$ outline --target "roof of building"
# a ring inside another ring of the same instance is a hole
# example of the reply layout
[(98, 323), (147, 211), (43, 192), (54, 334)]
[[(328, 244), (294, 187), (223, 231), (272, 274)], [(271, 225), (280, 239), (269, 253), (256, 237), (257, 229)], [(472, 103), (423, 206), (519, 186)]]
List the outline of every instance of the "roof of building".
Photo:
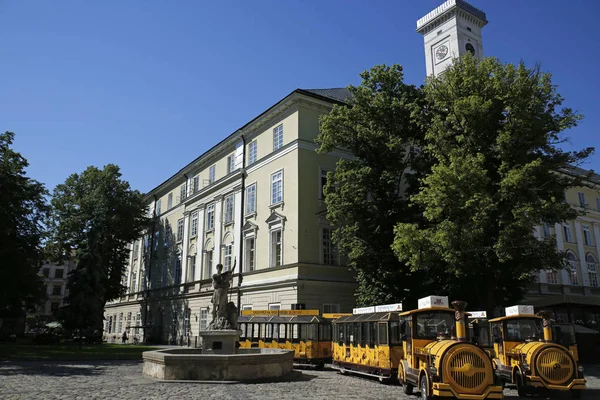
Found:
[(304, 92), (326, 98), (337, 102), (346, 103), (352, 96), (351, 92), (346, 88), (330, 88), (326, 89), (298, 89), (299, 91)]
[(484, 25), (488, 22), (486, 18), (485, 12), (475, 7), (467, 2), (463, 0), (448, 0), (439, 6), (417, 21), (417, 30), (421, 29), (427, 24), (435, 20), (450, 11), (456, 8), (459, 8), (469, 13), (482, 21)]
[(561, 172), (568, 174), (577, 176), (585, 179), (591, 182), (600, 184), (600, 175), (596, 174), (593, 170), (588, 170), (572, 165), (568, 165), (560, 169)]

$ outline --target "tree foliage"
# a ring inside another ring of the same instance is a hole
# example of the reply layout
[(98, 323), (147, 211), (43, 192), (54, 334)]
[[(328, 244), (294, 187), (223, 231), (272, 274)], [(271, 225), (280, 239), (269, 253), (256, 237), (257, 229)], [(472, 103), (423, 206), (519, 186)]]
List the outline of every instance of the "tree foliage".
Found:
[(395, 256), (390, 248), (394, 238), (393, 229), (396, 223), (413, 221), (413, 215), (407, 206), (406, 198), (401, 195), (402, 188), (410, 187), (411, 176), (407, 172), (417, 161), (414, 147), (422, 141), (421, 129), (415, 122), (413, 114), (423, 108), (423, 96), (417, 88), (403, 83), (403, 71), (399, 65), (388, 66), (382, 65), (361, 73), (362, 81), (360, 86), (348, 88), (352, 95), (348, 105), (335, 106), (331, 112), (321, 118), (320, 133), (317, 140), (321, 154), (340, 148), (352, 152), (356, 158), (339, 160), (335, 172), (329, 172), (325, 189), (328, 221), (335, 227), (334, 236), (340, 248), (348, 257), (348, 264), (356, 271), (358, 283), (357, 302), (364, 305), (404, 300), (410, 293), (403, 289), (413, 286), (411, 273)]
[(495, 307), (518, 301), (540, 270), (559, 269), (565, 267), (564, 254), (556, 250), (554, 237), (538, 240), (534, 235), (535, 226), (543, 222), (551, 224), (576, 218), (576, 213), (565, 201), (565, 189), (582, 184), (581, 177), (574, 174), (562, 173), (569, 164), (578, 164), (592, 152), (591, 148), (575, 152), (563, 151), (558, 146), (563, 140), (561, 132), (576, 125), (582, 117), (568, 108), (560, 108), (563, 100), (552, 83), (550, 75), (522, 65), (504, 65), (491, 57), (480, 62), (467, 55), (459, 60), (439, 78), (430, 78), (424, 88), (427, 106), (419, 116), (426, 141), (424, 151), (434, 161), (431, 170), (421, 180), (417, 193), (411, 196), (411, 204), (423, 214), (420, 221), (397, 223), (393, 248), (399, 259), (408, 264), (415, 273), (434, 279), (440, 292), (469, 301), (474, 306), (492, 311)]
[(49, 221), (52, 234), (48, 250), (57, 258), (75, 257), (77, 267), (69, 276), (67, 287), (69, 294), (66, 300), (66, 305), (61, 312), (67, 326), (73, 328), (101, 327), (105, 302), (119, 298), (127, 288), (121, 283), (130, 254), (128, 245), (139, 237), (148, 224), (143, 195), (136, 190), (132, 190), (127, 182), (122, 179), (118, 166), (110, 164), (101, 169), (91, 166), (82, 173), (69, 176), (66, 181), (55, 188), (51, 204), (51, 217)]
[(43, 279), (38, 275), (41, 258), (41, 243), (43, 232), (43, 219), (48, 207), (45, 200), (46, 190), (42, 184), (26, 176), (26, 169), (29, 164), (23, 156), (11, 148), (14, 138), (14, 133), (6, 132), (0, 135), (0, 270), (2, 278), (0, 282), (0, 317), (22, 312), (24, 308), (29, 308), (38, 305), (43, 296)]

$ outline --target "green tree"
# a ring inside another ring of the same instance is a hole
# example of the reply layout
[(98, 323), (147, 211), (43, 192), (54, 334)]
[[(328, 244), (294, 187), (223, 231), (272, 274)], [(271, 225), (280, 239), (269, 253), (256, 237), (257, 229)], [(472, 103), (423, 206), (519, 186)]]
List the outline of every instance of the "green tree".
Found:
[(359, 305), (369, 305), (404, 300), (412, 295), (417, 295), (416, 291), (409, 292), (408, 288), (414, 287), (412, 274), (405, 265), (396, 258), (390, 247), (394, 238), (393, 227), (400, 222), (413, 221), (413, 215), (402, 192), (411, 189), (412, 176), (408, 172), (417, 162), (415, 148), (422, 140), (421, 128), (416, 124), (414, 114), (423, 108), (423, 95), (415, 86), (404, 84), (402, 67), (398, 65), (388, 66), (382, 65), (363, 72), (361, 86), (348, 88), (352, 95), (347, 105), (334, 106), (331, 112), (321, 118), (320, 133), (316, 141), (320, 145), (319, 152), (326, 153), (338, 148), (354, 153), (355, 159), (343, 159), (338, 162), (335, 171), (329, 173), (325, 190), (328, 220), (335, 227), (334, 237), (342, 252), (348, 256), (348, 265), (356, 271), (359, 286), (356, 295)]
[(45, 201), (46, 189), (42, 184), (26, 176), (26, 168), (29, 164), (23, 156), (11, 149), (15, 134), (11, 132), (0, 133), (0, 270), (2, 278), (0, 282), (0, 317), (21, 314), (25, 308), (31, 308), (39, 304), (43, 296), (43, 279), (38, 275), (41, 258), (41, 243), (43, 232), (43, 219), (47, 210), (47, 205)]
[(76, 269), (70, 273), (67, 286), (69, 292), (65, 306), (60, 313), (67, 327), (85, 329), (89, 328), (102, 329), (103, 312), (106, 302), (119, 298), (126, 289), (122, 282), (130, 252), (128, 245), (138, 238), (148, 225), (143, 195), (136, 190), (132, 190), (127, 182), (122, 179), (118, 166), (110, 164), (101, 169), (91, 166), (81, 174), (74, 174), (68, 177), (66, 181), (55, 188), (51, 204), (51, 216), (49, 223), (52, 235), (48, 246), (50, 254), (59, 259), (75, 257)]
[(577, 213), (565, 202), (565, 190), (582, 183), (579, 175), (566, 173), (569, 165), (578, 164), (592, 152), (591, 148), (576, 152), (563, 151), (558, 146), (563, 140), (561, 132), (576, 125), (582, 117), (568, 108), (560, 108), (563, 100), (552, 83), (550, 74), (540, 72), (539, 67), (530, 69), (523, 65), (504, 65), (492, 57), (479, 62), (471, 56), (460, 59), (440, 77), (429, 79), (424, 88), (428, 105), (422, 114), (427, 143), (423, 150), (434, 160), (431, 171), (422, 179), (418, 193), (411, 196), (412, 205), (422, 213), (421, 220), (410, 223), (399, 223), (396, 227), (393, 249), (400, 260), (407, 263), (415, 273), (434, 279), (440, 292), (468, 301), (474, 306), (492, 312), (494, 308), (519, 301), (540, 270), (556, 270), (565, 267), (565, 255), (556, 249), (554, 237), (538, 240), (534, 235), (535, 226), (545, 222), (551, 224), (575, 218)]

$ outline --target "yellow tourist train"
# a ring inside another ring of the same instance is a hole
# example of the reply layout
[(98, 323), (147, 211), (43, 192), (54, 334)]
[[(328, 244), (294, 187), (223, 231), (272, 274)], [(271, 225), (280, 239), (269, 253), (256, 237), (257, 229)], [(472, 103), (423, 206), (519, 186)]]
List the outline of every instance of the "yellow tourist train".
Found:
[(407, 394), (411, 394), (416, 386), (424, 400), (435, 397), (454, 397), (460, 399), (503, 399), (502, 385), (496, 384), (491, 360), (485, 350), (467, 341), (464, 302), (453, 302), (454, 309), (448, 308), (448, 297), (430, 296), (419, 300), (419, 309), (400, 313), (401, 304), (355, 309), (354, 315), (334, 320), (333, 366), (343, 373), (349, 372), (376, 377), (383, 381), (397, 379)]
[(489, 320), (489, 332), (485, 321), (475, 321), (472, 338), (483, 346), (488, 346), (488, 351), (492, 357), (496, 374), (503, 382), (516, 385), (519, 395), (523, 396), (543, 390), (570, 391), (574, 398), (580, 398), (581, 390), (586, 388), (582, 367), (578, 365), (578, 355), (573, 328), (566, 325), (554, 327), (554, 334), (560, 334), (559, 341), (563, 341), (567, 347), (555, 342), (549, 312), (541, 312), (535, 316), (533, 306), (520, 306), (506, 307), (506, 316)]
[(331, 361), (331, 320), (345, 314), (324, 314), (319, 317), (319, 310), (243, 310), (241, 315), (238, 319), (238, 327), (242, 332), (239, 341), (241, 348), (274, 348), (294, 350), (294, 365), (313, 366), (320, 368)]

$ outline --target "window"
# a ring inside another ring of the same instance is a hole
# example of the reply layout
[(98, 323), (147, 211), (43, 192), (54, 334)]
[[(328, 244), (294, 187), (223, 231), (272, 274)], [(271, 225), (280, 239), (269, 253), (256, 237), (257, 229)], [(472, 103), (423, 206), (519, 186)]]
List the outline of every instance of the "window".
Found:
[(50, 273), (50, 269), (48, 268), (43, 268), (42, 272), (44, 277), (48, 278)]
[(256, 212), (256, 183), (253, 183), (246, 188), (246, 208), (245, 212), (247, 215), (252, 214)]
[(549, 237), (550, 235), (550, 228), (548, 224), (544, 222), (542, 225), (542, 233), (544, 238)]
[(582, 225), (584, 241), (585, 246), (586, 245), (591, 245), (591, 238), (590, 227), (587, 225)]
[(572, 242), (572, 238), (570, 225), (563, 225), (564, 236), (564, 240), (567, 242)]
[(227, 157), (227, 172), (228, 174), (234, 171), (235, 169), (235, 154), (232, 154)]
[(275, 151), (282, 147), (283, 145), (283, 126), (281, 123), (280, 125), (273, 129), (273, 150)]
[(244, 271), (247, 272), (254, 271), (255, 267), (255, 237), (249, 237), (245, 239), (245, 258)]
[(234, 196), (232, 195), (228, 195), (225, 199), (224, 223), (227, 224), (233, 222), (234, 206)]
[(323, 264), (330, 265), (337, 265), (337, 252), (334, 244), (332, 238), (332, 229), (328, 228), (322, 228), (322, 244)]
[(137, 274), (136, 272), (132, 272), (131, 279), (131, 283), (130, 292), (134, 292), (138, 291), (137, 286)]
[(598, 211), (600, 211), (600, 198), (596, 198), (597, 208)]
[(212, 184), (215, 180), (216, 171), (216, 167), (217, 166), (213, 165), (209, 168), (209, 184)]
[(55, 295), (61, 295), (62, 290), (62, 286), (60, 285), (53, 285), (52, 294)]
[(327, 181), (327, 171), (323, 170), (321, 170), (320, 183), (320, 191), (319, 196), (320, 194), (320, 199), (324, 200), (325, 198), (325, 194), (324, 189), (326, 185)]
[(251, 305), (245, 304), (247, 305), (242, 305), (242, 310), (252, 310), (253, 308), (253, 306)]
[(182, 218), (177, 221), (177, 234), (176, 238), (177, 242), (179, 242), (183, 240), (184, 226), (184, 219)]
[(182, 263), (181, 259), (177, 258), (175, 261), (175, 279), (174, 284), (176, 285), (181, 283), (182, 267)]
[(281, 170), (271, 175), (271, 206), (283, 202), (283, 192), (282, 188), (283, 184), (283, 171)]
[(123, 322), (123, 313), (120, 313), (119, 316), (118, 327), (118, 331), (119, 333), (122, 332)]
[(199, 176), (195, 176), (192, 181), (192, 193), (196, 193), (199, 189)]
[(212, 205), (207, 206), (206, 225), (206, 230), (209, 231), (214, 229), (214, 208), (215, 208), (214, 204), (210, 204)]
[(570, 284), (574, 286), (576, 286), (579, 284), (578, 281), (577, 267), (575, 255), (573, 253), (569, 252), (568, 254), (567, 252), (567, 259), (570, 265), (569, 264), (570, 274), (569, 273), (570, 280)]
[[(169, 243), (171, 239), (172, 233), (170, 224), (166, 223), (165, 229), (164, 233), (163, 244), (165, 248), (169, 246)], [(155, 250), (158, 246), (159, 238), (159, 231), (155, 232)]]
[(250, 165), (256, 162), (257, 160), (257, 140), (253, 141), (249, 144), (248, 153), (248, 165)]
[(596, 261), (594, 257), (590, 254), (589, 253), (586, 257), (586, 261), (588, 270), (589, 278), (591, 287), (598, 287), (598, 280), (596, 268)]
[(138, 258), (139, 254), (139, 241), (135, 241), (133, 245), (133, 258), (136, 259)]
[(323, 313), (339, 313), (339, 304), (325, 304), (327, 303), (323, 304)]
[(227, 244), (224, 248), (224, 271), (230, 271), (232, 266), (232, 259), (233, 247), (231, 244)]
[(548, 284), (558, 284), (558, 279), (557, 272), (555, 271), (546, 271), (546, 279)]
[(160, 215), (161, 213), (161, 200), (159, 199), (156, 204), (156, 215)]
[(281, 310), (281, 303), (269, 303), (268, 308), (270, 310)]
[(282, 229), (277, 229), (272, 231), (271, 232), (270, 237), (271, 261), (270, 266), (273, 267), (282, 266)]
[(209, 315), (208, 308), (204, 308), (200, 309), (200, 331), (206, 331), (208, 326), (208, 317)]
[(186, 184), (183, 184), (180, 188), (180, 203), (184, 201), (187, 196), (187, 191)]
[(190, 235), (191, 237), (195, 237), (197, 235), (198, 227), (198, 212), (193, 212), (191, 218), (191, 230)]
[(213, 261), (213, 252), (212, 250), (208, 250), (205, 254), (205, 272), (203, 278), (204, 279), (209, 279), (211, 278), (211, 274)]
[(194, 256), (189, 256), (189, 259), (188, 264), (189, 262), (188, 269), (187, 278), (186, 278), (188, 282), (191, 282), (195, 280), (195, 269), (196, 257)]
[(167, 210), (170, 210), (172, 208), (173, 198), (173, 194), (171, 193), (168, 194), (167, 205)]
[(578, 192), (578, 198), (580, 207), (585, 208), (586, 206), (585, 200), (585, 196), (583, 192)]
[(54, 274), (54, 278), (58, 279), (62, 279), (64, 274), (64, 269), (56, 269)]
[(422, 339), (431, 339), (435, 340), (439, 333), (442, 333), (450, 335), (455, 325), (454, 316), (454, 312), (449, 312), (434, 311), (434, 312), (422, 313), (416, 314), (416, 324), (417, 326), (415, 338)]

